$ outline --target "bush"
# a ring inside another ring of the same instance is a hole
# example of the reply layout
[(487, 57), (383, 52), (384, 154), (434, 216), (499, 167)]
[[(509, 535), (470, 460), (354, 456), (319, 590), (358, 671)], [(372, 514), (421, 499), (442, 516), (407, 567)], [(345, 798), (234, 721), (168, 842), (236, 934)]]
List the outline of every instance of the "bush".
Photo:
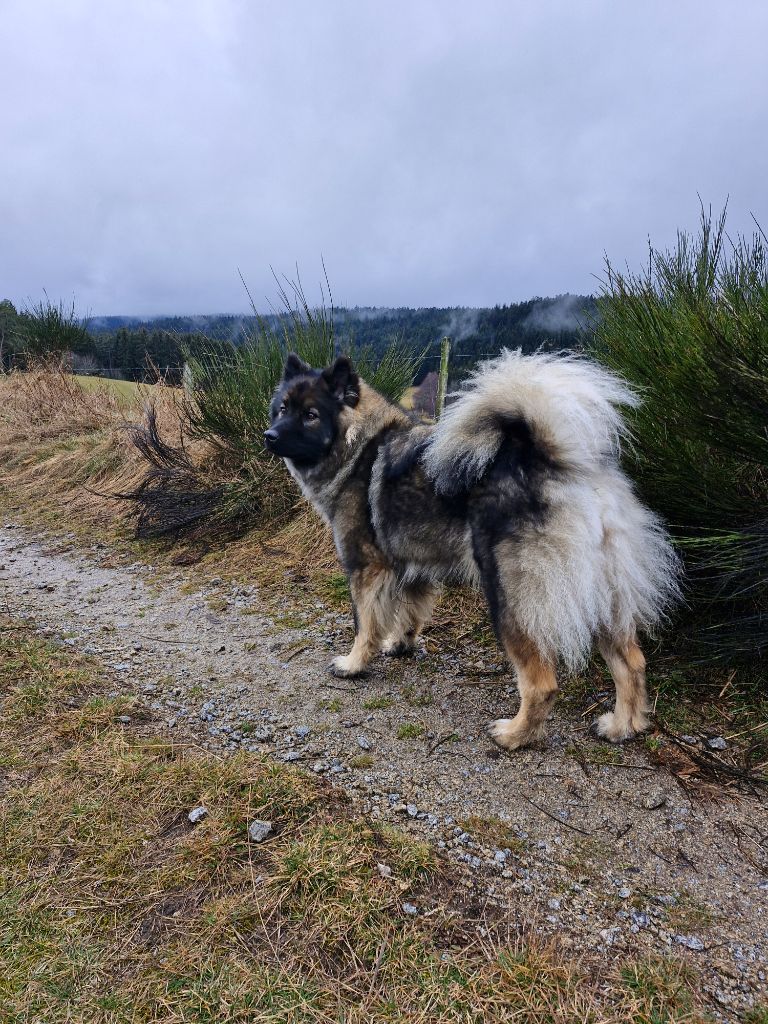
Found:
[(667, 518), (686, 560), (689, 576), (689, 606), (682, 624), (687, 649), (697, 661), (754, 662), (765, 655), (768, 644), (768, 368), (768, 257), (764, 235), (730, 240), (725, 232), (725, 211), (715, 223), (704, 211), (697, 236), (679, 233), (676, 248), (664, 252), (651, 247), (647, 270), (639, 274), (618, 273), (609, 262), (594, 326), (593, 353), (642, 389), (643, 405), (631, 414), (640, 486), (646, 500)]
[[(287, 479), (282, 461), (267, 453), (262, 436), (269, 423), (269, 408), (288, 351), (294, 351), (314, 368), (329, 365), (336, 352), (332, 309), (311, 309), (299, 284), (289, 284), (294, 301), (282, 287), (280, 293), (285, 312), (276, 320), (257, 319), (257, 328), (240, 347), (213, 342), (187, 355), (182, 420), (184, 434), (215, 454), (197, 465), (186, 448), (167, 445), (161, 437), (151, 409), (145, 426), (132, 431), (134, 442), (151, 467), (139, 489), (122, 495), (139, 505), (139, 536), (149, 536), (215, 527), (229, 533), (287, 517), (296, 505), (297, 492)], [(348, 351), (363, 379), (391, 400), (398, 401), (412, 382), (423, 356), (400, 343), (392, 343), (377, 363), (367, 349)]]
[(46, 294), (44, 299), (27, 307), (18, 319), (20, 339), (20, 349), (35, 358), (65, 353), (90, 354), (93, 350), (93, 342), (88, 331), (88, 319), (82, 319), (76, 314), (74, 300), (68, 309), (62, 301), (55, 305)]

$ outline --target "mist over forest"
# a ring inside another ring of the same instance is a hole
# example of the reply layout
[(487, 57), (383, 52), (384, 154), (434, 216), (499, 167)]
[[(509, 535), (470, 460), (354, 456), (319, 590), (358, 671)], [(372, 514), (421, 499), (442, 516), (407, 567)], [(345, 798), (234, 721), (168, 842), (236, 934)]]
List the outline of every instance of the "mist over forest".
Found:
[[(346, 351), (365, 351), (380, 357), (394, 340), (417, 352), (424, 353), (416, 380), (417, 384), (437, 364), (439, 340), (447, 336), (452, 340), (452, 362), (458, 372), (472, 367), (478, 360), (496, 355), (504, 347), (533, 351), (538, 348), (567, 349), (578, 348), (597, 313), (593, 296), (568, 294), (551, 297), (534, 297), (525, 301), (486, 308), (448, 307), (407, 308), (361, 307), (339, 307), (332, 310), (335, 335), (339, 348)], [(89, 351), (81, 353), (94, 363), (94, 368), (140, 380), (146, 371), (148, 358), (158, 367), (178, 368), (183, 362), (185, 353), (194, 352), (214, 342), (237, 346), (246, 343), (261, 321), (277, 332), (288, 326), (285, 313), (270, 313), (258, 318), (253, 315), (207, 315), (143, 318), (127, 316), (101, 316), (88, 319)]]

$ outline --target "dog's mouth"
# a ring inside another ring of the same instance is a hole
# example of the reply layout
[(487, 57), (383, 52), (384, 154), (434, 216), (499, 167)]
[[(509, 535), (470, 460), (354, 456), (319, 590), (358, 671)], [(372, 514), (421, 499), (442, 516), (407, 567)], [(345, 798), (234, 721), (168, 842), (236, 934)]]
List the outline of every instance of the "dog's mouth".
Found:
[(273, 428), (264, 432), (264, 444), (269, 452), (279, 457), (289, 459), (297, 464), (306, 465), (315, 465), (325, 454), (325, 446), (318, 440), (287, 435)]

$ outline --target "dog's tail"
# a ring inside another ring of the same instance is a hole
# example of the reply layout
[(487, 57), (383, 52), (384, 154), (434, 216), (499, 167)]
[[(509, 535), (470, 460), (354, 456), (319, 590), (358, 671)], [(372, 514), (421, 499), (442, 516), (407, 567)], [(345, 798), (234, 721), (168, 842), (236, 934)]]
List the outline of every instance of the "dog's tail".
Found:
[[(537, 494), (544, 521), (518, 525), (514, 544), (507, 544), (499, 558), (500, 584), (505, 574), (519, 596), (514, 613), (518, 626), (549, 658), (561, 658), (573, 668), (585, 659), (595, 636), (630, 639), (637, 628), (650, 629), (679, 596), (679, 560), (659, 518), (639, 502), (618, 464), (619, 445), (628, 433), (620, 408), (639, 404), (638, 395), (619, 377), (586, 358), (505, 351), (497, 358), (482, 364), (442, 415), (423, 454), (423, 465), (438, 492), (448, 496), (468, 491), (497, 465), (507, 439), (514, 439), (521, 457), (519, 468), (533, 467), (534, 476), (512, 474), (517, 485)], [(503, 488), (498, 491), (499, 512), (503, 518)], [(525, 447), (538, 457), (525, 462)]]
[(595, 362), (580, 357), (544, 354), (524, 355), (520, 350), (504, 350), (498, 358), (482, 363), (446, 407), (424, 455), (424, 466), (439, 493), (452, 496), (468, 489), (483, 476), (496, 457), (508, 432), (517, 424), (525, 424), (537, 449), (564, 471), (595, 467), (608, 456), (617, 456), (621, 440), (628, 433), (619, 407), (639, 405), (638, 397), (623, 380)]

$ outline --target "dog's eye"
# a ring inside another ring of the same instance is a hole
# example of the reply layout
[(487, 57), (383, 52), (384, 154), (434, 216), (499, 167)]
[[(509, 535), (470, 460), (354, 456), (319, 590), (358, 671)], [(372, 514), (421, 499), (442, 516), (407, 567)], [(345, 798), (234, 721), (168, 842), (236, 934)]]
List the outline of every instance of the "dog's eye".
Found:
[(281, 415), (285, 415), (286, 411), (286, 408), (285, 403), (281, 404), (278, 411), (278, 415), (283, 416)]
[(314, 409), (310, 409), (305, 412), (304, 417), (306, 421), (310, 422), (315, 420), (319, 418), (317, 413)]

